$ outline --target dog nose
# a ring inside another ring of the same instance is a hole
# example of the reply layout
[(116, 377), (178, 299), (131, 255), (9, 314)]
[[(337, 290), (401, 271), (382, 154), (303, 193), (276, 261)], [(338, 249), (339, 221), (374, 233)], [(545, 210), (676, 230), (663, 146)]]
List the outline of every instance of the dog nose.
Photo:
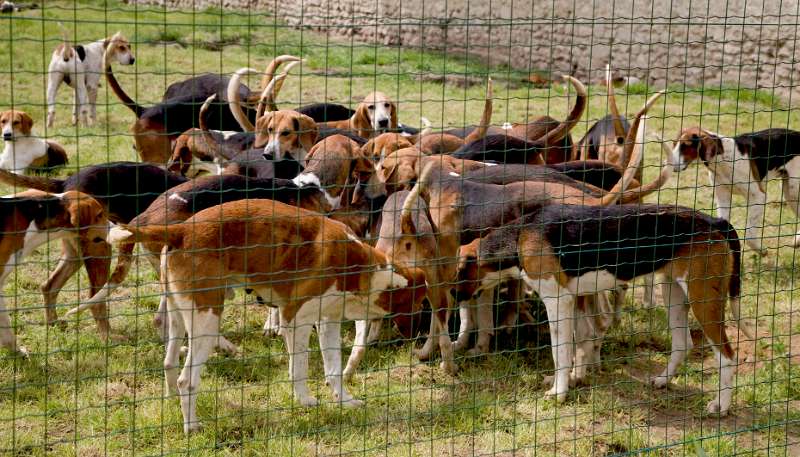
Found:
[(389, 124), (389, 120), (387, 119), (383, 119), (378, 121), (378, 123), (381, 128), (385, 128), (388, 127)]
[(130, 59), (130, 63), (132, 66), (135, 62), (135, 59), (136, 58), (132, 57)]
[(11, 133), (5, 132), (7, 133), (3, 133), (3, 139), (5, 140), (9, 140), (13, 139), (13, 134)]

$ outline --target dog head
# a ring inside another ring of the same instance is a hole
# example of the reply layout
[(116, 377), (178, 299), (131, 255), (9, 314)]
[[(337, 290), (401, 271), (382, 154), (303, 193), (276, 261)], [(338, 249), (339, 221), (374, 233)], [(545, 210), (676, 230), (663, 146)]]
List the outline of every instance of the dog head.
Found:
[(723, 147), (721, 139), (713, 133), (698, 127), (692, 127), (683, 130), (675, 142), (670, 159), (672, 163), (674, 170), (678, 172), (686, 169), (690, 163), (698, 159), (702, 160), (704, 163), (708, 163), (713, 157), (723, 152)]
[(420, 325), (422, 303), (427, 293), (427, 282), (424, 272), (418, 268), (407, 268), (396, 265), (392, 267), (396, 275), (400, 276), (405, 280), (405, 284), (395, 284), (379, 294), (374, 304), (392, 314), (392, 318), (401, 334), (406, 338), (411, 338), (418, 332)]
[(62, 203), (69, 217), (69, 225), (78, 230), (80, 237), (93, 243), (101, 243), (106, 241), (108, 230), (108, 220), (104, 208), (99, 202), (89, 195), (75, 191), (68, 191), (61, 196)]
[(123, 36), (121, 32), (118, 32), (111, 37), (105, 40), (105, 45), (106, 53), (110, 53), (110, 57), (115, 58), (118, 63), (122, 65), (132, 65), (136, 62), (129, 41)]
[(401, 149), (410, 148), (415, 147), (409, 138), (398, 133), (388, 132), (379, 135), (369, 140), (361, 149), (363, 155), (373, 161), (377, 166), (389, 155)]
[(312, 147), (306, 157), (305, 170), (293, 180), (299, 185), (314, 183), (320, 186), (333, 209), (337, 209), (344, 205), (342, 201), (352, 190), (353, 194), (351, 200), (356, 200), (357, 192), (362, 180), (369, 180), (368, 175), (373, 175), (373, 166), (366, 158), (361, 155), (359, 144), (344, 135), (332, 135), (324, 139)]
[(266, 113), (256, 120), (256, 136), (253, 148), (264, 148), (264, 154), (278, 160), (290, 154), (295, 160), (302, 163), (306, 159), (306, 155), (316, 143), (318, 135), (318, 128), (313, 119), (296, 111), (286, 110), (280, 110)]
[(405, 189), (410, 190), (418, 174), (418, 163), (423, 155), (417, 148), (405, 148), (388, 155), (376, 168), (376, 174), (378, 179), (385, 185), (387, 193), (391, 194), (399, 190)]
[(4, 112), (0, 113), (0, 129), (2, 130), (3, 140), (6, 141), (14, 141), (19, 137), (26, 137), (31, 135), (33, 123), (32, 117), (23, 111), (9, 110)]
[(457, 274), (457, 282), (451, 293), (457, 301), (465, 301), (473, 298), (479, 287), (482, 279), (479, 261), (480, 237), (467, 245), (463, 245), (459, 248)]
[(364, 98), (362, 102), (357, 106), (354, 118), (353, 127), (358, 131), (360, 135), (366, 138), (370, 137), (374, 133), (382, 133), (397, 128), (397, 109), (394, 103), (384, 94), (380, 92), (373, 92)]

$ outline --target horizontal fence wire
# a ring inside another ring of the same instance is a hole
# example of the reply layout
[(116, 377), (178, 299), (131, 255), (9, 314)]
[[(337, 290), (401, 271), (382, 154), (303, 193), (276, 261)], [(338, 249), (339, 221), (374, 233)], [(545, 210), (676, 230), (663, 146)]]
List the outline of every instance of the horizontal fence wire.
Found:
[(370, 2), (199, 0), (72, 1), (0, 4), (0, 125), (4, 143), (0, 160), (0, 263), (4, 263), (0, 309), (0, 454), (7, 455), (499, 455), (800, 455), (800, 403), (795, 261), (800, 207), (800, 121), (796, 108), (798, 3), (665, 1), (439, 2), (404, 0)]

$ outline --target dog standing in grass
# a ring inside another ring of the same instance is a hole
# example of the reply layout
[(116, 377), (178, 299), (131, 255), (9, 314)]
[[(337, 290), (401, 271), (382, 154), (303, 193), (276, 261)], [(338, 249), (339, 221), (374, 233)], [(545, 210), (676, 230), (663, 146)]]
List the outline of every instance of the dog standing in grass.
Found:
[(71, 46), (65, 36), (64, 42), (56, 47), (52, 55), (48, 70), (47, 102), (48, 106), (47, 121), (47, 126), (52, 128), (55, 118), (56, 94), (61, 84), (65, 83), (75, 90), (72, 120), (73, 125), (77, 124), (79, 115), (85, 125), (92, 125), (96, 120), (96, 102), (100, 78), (103, 74), (104, 53), (108, 52), (122, 65), (132, 65), (136, 61), (129, 43), (122, 33), (118, 32), (111, 37), (84, 45)]

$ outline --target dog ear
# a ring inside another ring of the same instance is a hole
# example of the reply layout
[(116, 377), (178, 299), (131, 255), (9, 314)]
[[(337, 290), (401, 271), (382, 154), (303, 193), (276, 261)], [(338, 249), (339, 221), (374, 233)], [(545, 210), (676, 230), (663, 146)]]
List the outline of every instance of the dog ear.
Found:
[(268, 112), (256, 120), (256, 134), (253, 146), (253, 148), (261, 148), (265, 147), (269, 140), (268, 128), (272, 120), (273, 116), (273, 112)]
[(316, 143), (319, 135), (316, 123), (311, 117), (300, 114), (296, 119), (298, 122), (298, 129), (299, 141), (301, 145), (306, 152), (310, 151)]
[(32, 131), (32, 127), (34, 122), (31, 116), (25, 112), (19, 111), (20, 119), (20, 131), (26, 135), (30, 135)]
[(360, 149), (361, 153), (364, 157), (373, 158), (377, 155), (375, 153), (376, 141), (377, 137), (368, 140)]
[(86, 228), (99, 222), (103, 212), (102, 206), (93, 198), (85, 194), (79, 194), (67, 197), (66, 205), (70, 218), (70, 224), (76, 228)]
[(367, 103), (361, 102), (357, 107), (350, 127), (360, 135), (366, 137), (368, 132), (372, 131), (372, 126)]
[[(697, 138), (697, 149), (699, 157), (705, 162), (707, 162), (722, 151), (721, 139), (712, 134), (705, 134)], [(695, 135), (693, 135), (692, 140), (693, 144), (695, 144)]]
[(390, 128), (394, 130), (395, 128), (396, 130), (398, 126), (398, 122), (397, 109), (396, 105), (394, 102), (390, 102), (390, 124)]

